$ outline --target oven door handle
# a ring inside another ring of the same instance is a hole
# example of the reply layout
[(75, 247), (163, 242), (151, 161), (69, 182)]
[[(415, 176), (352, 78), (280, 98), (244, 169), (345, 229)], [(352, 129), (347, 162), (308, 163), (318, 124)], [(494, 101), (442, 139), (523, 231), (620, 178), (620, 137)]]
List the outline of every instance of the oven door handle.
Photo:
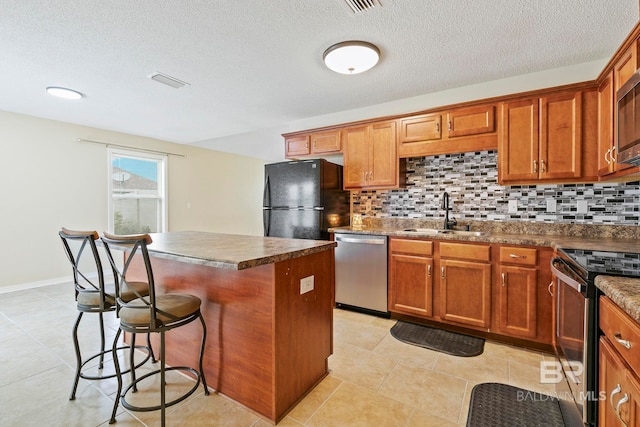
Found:
[(586, 291), (586, 284), (579, 282), (572, 278), (562, 271), (560, 266), (564, 266), (565, 268), (569, 268), (561, 258), (553, 258), (550, 263), (551, 270), (554, 275), (560, 280), (568, 285), (580, 293), (584, 294)]

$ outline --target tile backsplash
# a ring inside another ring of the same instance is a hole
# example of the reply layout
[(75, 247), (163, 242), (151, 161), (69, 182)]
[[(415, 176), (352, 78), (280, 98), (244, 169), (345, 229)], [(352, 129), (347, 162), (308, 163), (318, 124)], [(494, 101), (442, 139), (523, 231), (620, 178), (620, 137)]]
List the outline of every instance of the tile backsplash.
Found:
[(582, 224), (602, 224), (636, 226), (640, 225), (640, 182), (622, 183), (603, 183), (589, 184), (502, 186), (497, 184), (497, 152), (493, 150), (413, 158), (407, 159), (407, 188), (395, 190), (352, 191), (353, 212), (376, 218), (444, 218), (444, 213), (441, 207), (442, 193), (449, 192), (452, 209), (450, 215), (459, 220), (490, 221), (519, 221)]

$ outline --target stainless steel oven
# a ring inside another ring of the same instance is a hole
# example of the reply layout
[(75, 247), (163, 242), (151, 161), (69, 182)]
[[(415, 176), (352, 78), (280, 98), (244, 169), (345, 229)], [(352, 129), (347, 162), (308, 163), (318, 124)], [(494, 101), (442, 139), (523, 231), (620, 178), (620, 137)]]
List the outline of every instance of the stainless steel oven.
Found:
[(595, 375), (597, 368), (591, 365), (596, 362), (591, 351), (596, 348), (597, 336), (594, 329), (595, 317), (595, 298), (588, 294), (589, 287), (587, 281), (573, 270), (568, 262), (560, 256), (551, 260), (551, 269), (556, 281), (556, 299), (555, 352), (563, 374), (556, 387), (565, 420), (574, 420), (572, 424), (579, 425), (584, 424), (589, 425), (595, 423), (595, 412), (591, 400), (597, 387)]
[(598, 298), (601, 293), (595, 285), (595, 277), (601, 274), (630, 277), (640, 277), (640, 254), (632, 253), (562, 248), (557, 250), (557, 256), (551, 260), (551, 269), (557, 284), (555, 299), (556, 316), (554, 349), (563, 375), (556, 387), (566, 425), (581, 425), (596, 426), (599, 396), (598, 377), (598, 340), (600, 333), (598, 326)]

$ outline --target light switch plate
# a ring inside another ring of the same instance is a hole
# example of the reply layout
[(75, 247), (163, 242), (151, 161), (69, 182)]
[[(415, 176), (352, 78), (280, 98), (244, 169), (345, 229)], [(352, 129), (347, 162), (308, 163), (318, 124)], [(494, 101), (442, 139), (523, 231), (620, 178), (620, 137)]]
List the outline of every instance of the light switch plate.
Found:
[(511, 213), (516, 213), (518, 210), (518, 203), (517, 199), (513, 199), (508, 201), (508, 212)]
[(557, 207), (557, 203), (555, 199), (546, 199), (546, 211), (549, 212), (556, 212)]
[(300, 282), (300, 293), (301, 295), (308, 292), (312, 291), (314, 288), (314, 277), (313, 275), (301, 279)]

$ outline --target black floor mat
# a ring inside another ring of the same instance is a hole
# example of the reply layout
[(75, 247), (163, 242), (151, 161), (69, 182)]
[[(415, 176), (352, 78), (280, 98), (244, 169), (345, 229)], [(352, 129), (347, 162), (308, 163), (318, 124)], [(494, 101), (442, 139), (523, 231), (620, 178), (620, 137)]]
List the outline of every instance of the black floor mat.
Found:
[(483, 383), (475, 386), (472, 390), (466, 427), (510, 427), (514, 426), (525, 427), (565, 427), (557, 398), (504, 384), (494, 383)]
[(476, 356), (482, 353), (484, 348), (484, 339), (469, 336), (429, 327), (401, 321), (398, 321), (390, 330), (391, 335), (397, 339), (406, 343), (415, 345), (456, 356), (467, 357)]

